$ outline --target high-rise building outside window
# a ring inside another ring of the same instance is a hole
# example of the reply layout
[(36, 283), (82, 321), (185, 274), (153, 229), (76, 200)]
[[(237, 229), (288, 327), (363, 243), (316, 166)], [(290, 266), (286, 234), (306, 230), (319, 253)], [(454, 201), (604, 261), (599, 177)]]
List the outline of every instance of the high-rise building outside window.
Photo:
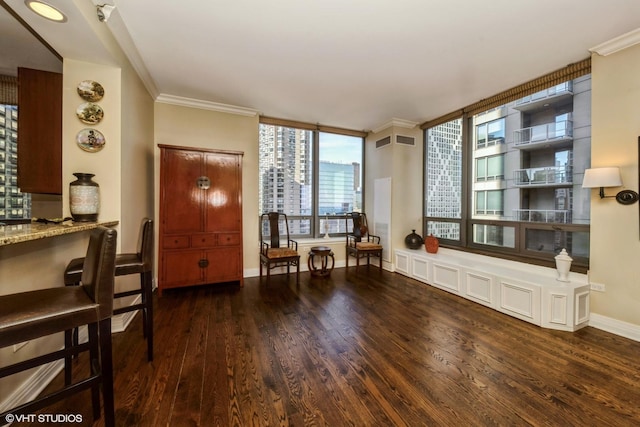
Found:
[(344, 213), (362, 210), (362, 176), (363, 138), (355, 136), (261, 123), (259, 132), (260, 140), (259, 156), (260, 172), (259, 184), (260, 214), (275, 211), (287, 214), (291, 234), (300, 237), (319, 237), (327, 234), (334, 235), (345, 232)]
[[(445, 245), (458, 246), (503, 254), (509, 258), (520, 257), (525, 260), (552, 260), (564, 247), (578, 266), (588, 267), (589, 244), (590, 191), (581, 187), (584, 170), (590, 166), (590, 124), (591, 76), (587, 74), (550, 87), (533, 94), (475, 114), (461, 113), (460, 118), (425, 128), (425, 232), (439, 237)], [(459, 173), (457, 163), (467, 169), (468, 173)], [(457, 210), (449, 211), (450, 206), (457, 206)]]
[(450, 240), (459, 241), (461, 237), (462, 201), (462, 172), (463, 168), (462, 157), (462, 119), (456, 119), (428, 129), (426, 134), (425, 210), (427, 218), (427, 235), (433, 235)]
[(0, 104), (0, 221), (13, 220), (23, 220), (31, 218), (31, 195), (28, 193), (22, 193), (18, 187), (17, 178), (18, 110), (16, 105)]

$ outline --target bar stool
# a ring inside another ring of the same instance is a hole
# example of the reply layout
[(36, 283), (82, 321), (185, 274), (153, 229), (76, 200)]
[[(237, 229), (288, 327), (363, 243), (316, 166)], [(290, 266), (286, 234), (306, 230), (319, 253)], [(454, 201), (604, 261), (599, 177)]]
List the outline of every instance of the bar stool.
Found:
[[(124, 253), (116, 255), (115, 264), (115, 276), (120, 276), (134, 274), (140, 274), (140, 288), (129, 291), (114, 293), (114, 299), (141, 294), (141, 303), (122, 307), (113, 310), (114, 315), (138, 310), (142, 311), (143, 333), (147, 341), (148, 362), (153, 360), (153, 318), (152, 285), (153, 241), (153, 220), (145, 217), (141, 223), (138, 241), (138, 248), (136, 253)], [(74, 258), (68, 264), (64, 273), (64, 282), (66, 286), (75, 286), (80, 285), (83, 271), (84, 258)], [(71, 381), (71, 357), (66, 357), (65, 362), (65, 381)], [(68, 330), (65, 336), (65, 342), (70, 343), (72, 331)], [(77, 345), (77, 331), (75, 329), (73, 339), (74, 345)]]
[(87, 325), (89, 333), (88, 342), (75, 346), (67, 346), (63, 349), (0, 368), (0, 378), (2, 378), (88, 350), (91, 361), (90, 375), (81, 381), (66, 385), (61, 389), (9, 410), (0, 415), (0, 425), (10, 422), (13, 415), (32, 413), (78, 392), (91, 388), (94, 419), (100, 419), (100, 386), (101, 384), (106, 426), (115, 426), (111, 329), (117, 231), (98, 226), (90, 236), (82, 279), (83, 285), (78, 287), (57, 287), (0, 296), (0, 347), (6, 347), (22, 342)]

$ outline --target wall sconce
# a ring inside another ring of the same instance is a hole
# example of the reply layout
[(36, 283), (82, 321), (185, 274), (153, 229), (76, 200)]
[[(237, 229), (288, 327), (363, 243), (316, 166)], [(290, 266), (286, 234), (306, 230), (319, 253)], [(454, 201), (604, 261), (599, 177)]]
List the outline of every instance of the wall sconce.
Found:
[(586, 169), (585, 172), (582, 187), (585, 188), (600, 188), (599, 193), (600, 199), (605, 198), (614, 197), (620, 203), (626, 205), (632, 204), (639, 200), (639, 196), (637, 192), (630, 190), (623, 190), (619, 192), (614, 196), (605, 196), (604, 189), (606, 187), (619, 187), (623, 185), (618, 167), (607, 167), (605, 168), (598, 168)]

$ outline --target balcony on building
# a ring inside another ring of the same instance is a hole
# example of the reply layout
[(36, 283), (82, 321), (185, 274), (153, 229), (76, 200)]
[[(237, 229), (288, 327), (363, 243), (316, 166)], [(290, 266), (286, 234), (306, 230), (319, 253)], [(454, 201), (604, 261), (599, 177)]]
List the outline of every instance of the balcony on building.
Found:
[(573, 95), (573, 81), (568, 81), (519, 99), (514, 103), (513, 108), (523, 112), (533, 111), (542, 108), (546, 108), (552, 105), (566, 103)]
[(565, 166), (540, 167), (514, 170), (514, 185), (518, 187), (532, 188), (537, 187), (565, 187), (573, 185), (573, 177), (572, 168)]
[(513, 139), (515, 148), (523, 150), (534, 150), (547, 148), (551, 146), (560, 148), (566, 146), (570, 146), (573, 141), (573, 120), (563, 120), (550, 123), (537, 125), (521, 129), (515, 130)]
[(556, 223), (567, 224), (571, 223), (571, 210), (553, 210), (531, 209), (514, 209), (513, 211), (514, 217), (516, 221), (525, 222), (552, 223)]

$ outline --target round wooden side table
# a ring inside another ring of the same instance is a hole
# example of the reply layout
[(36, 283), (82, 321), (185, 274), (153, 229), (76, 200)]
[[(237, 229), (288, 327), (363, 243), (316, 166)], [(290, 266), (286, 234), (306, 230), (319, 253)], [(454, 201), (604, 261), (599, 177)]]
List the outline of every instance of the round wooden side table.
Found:
[[(315, 246), (310, 248), (308, 259), (308, 268), (311, 275), (315, 277), (325, 277), (330, 275), (335, 263), (334, 255), (330, 247), (322, 246)], [(320, 267), (318, 268), (314, 259), (315, 257), (319, 258)], [(329, 259), (332, 261), (329, 267)]]

